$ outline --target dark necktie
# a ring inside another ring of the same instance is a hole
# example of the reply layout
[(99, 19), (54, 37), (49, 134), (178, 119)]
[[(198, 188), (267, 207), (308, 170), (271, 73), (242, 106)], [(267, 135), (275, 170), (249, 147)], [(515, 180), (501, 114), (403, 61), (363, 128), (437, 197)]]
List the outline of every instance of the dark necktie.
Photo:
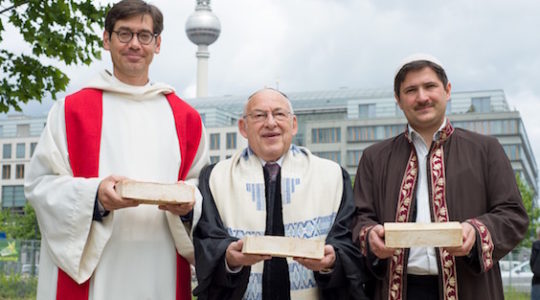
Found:
[(279, 164), (271, 162), (267, 163), (266, 163), (264, 167), (267, 171), (269, 175), (270, 180), (273, 182), (275, 181), (280, 170), (280, 168)]
[[(280, 167), (277, 163), (267, 163), (264, 167), (267, 178), (266, 185), (266, 204), (267, 214), (265, 235), (284, 236), (284, 228), (282, 212), (281, 198), (279, 177)], [(290, 286), (287, 260), (283, 258), (274, 257), (264, 262), (263, 276), (262, 281), (263, 295), (262, 300), (290, 300)]]

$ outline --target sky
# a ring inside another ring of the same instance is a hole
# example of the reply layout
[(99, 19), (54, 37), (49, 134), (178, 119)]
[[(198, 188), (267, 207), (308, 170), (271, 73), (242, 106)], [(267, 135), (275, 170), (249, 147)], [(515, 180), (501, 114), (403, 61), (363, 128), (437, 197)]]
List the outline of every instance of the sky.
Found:
[[(246, 95), (265, 86), (277, 87), (286, 93), (346, 88), (362, 89), (383, 88), (392, 90), (394, 72), (401, 59), (415, 52), (429, 53), (439, 58), (444, 65), (454, 91), (503, 89), (510, 108), (520, 112), (537, 161), (540, 161), (540, 118), (536, 116), (540, 110), (540, 21), (540, 0), (459, 0), (447, 1), (437, 0), (385, 1), (369, 0), (212, 0), (210, 6), (221, 22), (222, 31), (217, 41), (209, 47), (209, 96)], [(196, 46), (189, 41), (185, 33), (185, 22), (195, 9), (196, 0), (150, 0), (164, 12), (164, 28), (161, 51), (155, 58), (150, 70), (151, 80), (170, 83), (184, 99), (194, 97), (196, 89)], [(54, 61), (43, 60), (62, 67), (71, 79), (67, 92), (74, 92), (103, 68), (111, 69), (109, 54), (103, 51), (102, 59), (89, 66), (66, 67)], [(24, 112), (33, 115), (47, 111), (52, 101), (45, 101), (40, 107), (35, 103), (25, 106)], [(3, 41), (9, 41), (6, 48), (24, 49), (14, 33), (9, 33)], [(111, 1), (95, 1), (106, 4)]]

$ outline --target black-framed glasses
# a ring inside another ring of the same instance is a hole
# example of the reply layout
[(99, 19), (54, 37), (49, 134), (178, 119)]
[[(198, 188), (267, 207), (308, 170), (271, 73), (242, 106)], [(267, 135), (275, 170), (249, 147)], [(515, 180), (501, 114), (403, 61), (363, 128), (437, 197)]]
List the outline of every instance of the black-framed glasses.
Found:
[(133, 32), (128, 30), (119, 30), (117, 31), (112, 31), (112, 32), (117, 34), (119, 41), (123, 43), (128, 43), (132, 40), (134, 35), (137, 35), (138, 42), (144, 45), (148, 45), (152, 43), (152, 41), (159, 35), (148, 31)]
[[(250, 118), (255, 122), (264, 122), (267, 120), (269, 113), (268, 111), (264, 111), (256, 110), (254, 111), (249, 113), (243, 116), (245, 118), (249, 117)], [(280, 122), (284, 121), (289, 120), (289, 116), (293, 114), (292, 113), (288, 111), (284, 110), (276, 110), (271, 112), (272, 117), (277, 121)]]

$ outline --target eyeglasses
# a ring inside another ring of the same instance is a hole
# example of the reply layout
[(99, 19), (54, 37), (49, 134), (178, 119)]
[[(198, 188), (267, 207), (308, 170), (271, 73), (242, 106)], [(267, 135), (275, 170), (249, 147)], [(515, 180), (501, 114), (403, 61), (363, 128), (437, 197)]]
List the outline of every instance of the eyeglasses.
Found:
[(118, 31), (112, 31), (112, 32), (117, 34), (119, 41), (123, 43), (128, 43), (132, 40), (134, 35), (137, 35), (138, 42), (144, 45), (148, 45), (151, 44), (154, 39), (159, 34), (155, 34), (148, 31), (134, 32), (132, 32), (128, 30), (120, 30)]
[[(259, 110), (252, 112), (247, 114), (243, 116), (243, 118), (250, 117), (253, 121), (258, 123), (261, 122), (265, 122), (268, 118), (269, 113), (266, 111), (257, 111)], [(276, 110), (271, 113), (271, 114), (274, 119), (279, 122), (285, 121), (289, 119), (289, 116), (293, 114), (292, 113), (288, 111), (282, 110)]]

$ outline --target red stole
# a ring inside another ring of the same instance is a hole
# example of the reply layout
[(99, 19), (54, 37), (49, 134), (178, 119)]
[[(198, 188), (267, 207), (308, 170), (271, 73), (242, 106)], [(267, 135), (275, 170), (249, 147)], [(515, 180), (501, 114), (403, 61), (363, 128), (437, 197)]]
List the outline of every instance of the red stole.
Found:
[[(69, 158), (74, 177), (82, 177), (89, 178), (98, 176), (100, 144), (102, 125), (102, 91), (95, 89), (84, 89), (65, 98), (65, 116), (67, 143)], [(172, 109), (180, 148), (181, 164), (177, 180), (184, 180), (188, 173), (197, 152), (202, 132), (201, 120), (199, 114), (190, 106), (174, 94), (174, 93), (165, 95)], [(90, 279), (79, 285), (62, 270), (58, 267), (57, 299), (88, 299)], [(189, 263), (177, 253), (177, 275), (176, 300), (191, 300), (191, 280)]]
[[(431, 194), (432, 214), (435, 222), (449, 222), (448, 211), (446, 201), (446, 188), (444, 157), (443, 145), (447, 138), (455, 131), (448, 120), (447, 125), (439, 132), (439, 136), (429, 153), (429, 172), (428, 177), (431, 183), (432, 190)], [(396, 214), (395, 222), (409, 222), (411, 207), (418, 175), (418, 161), (415, 149), (407, 133), (412, 148), (403, 179), (401, 184)], [(389, 283), (388, 300), (399, 300), (403, 299), (403, 288), (406, 253), (406, 249), (397, 249), (390, 260), (389, 275)], [(455, 263), (455, 258), (446, 251), (439, 248), (439, 254), (440, 262), (443, 293), (443, 299), (458, 299), (457, 275)]]

